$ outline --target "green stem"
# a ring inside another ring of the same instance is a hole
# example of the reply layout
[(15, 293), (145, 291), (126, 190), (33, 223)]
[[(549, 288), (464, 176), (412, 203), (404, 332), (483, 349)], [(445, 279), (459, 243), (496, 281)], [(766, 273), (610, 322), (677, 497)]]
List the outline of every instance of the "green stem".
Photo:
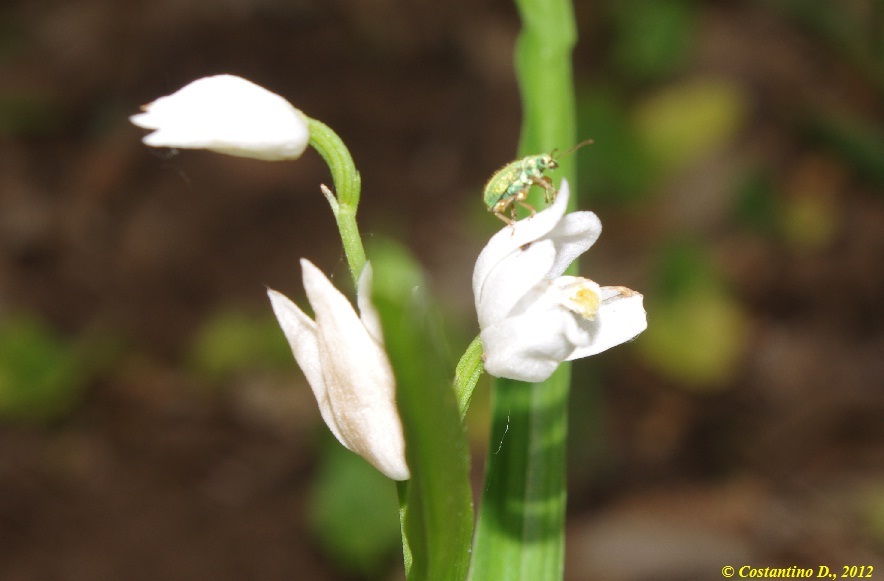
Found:
[[(389, 356), (396, 376), (398, 409), (402, 420), (411, 479), (397, 484), (406, 576), (409, 581), (463, 581), (468, 571), (473, 519), (472, 501), (469, 474), (469, 450), (458, 401), (439, 358), (431, 356), (439, 351), (432, 340), (435, 335), (431, 320), (426, 314), (425, 298), (415, 290), (425, 288), (419, 276), (420, 269), (405, 255), (393, 251), (379, 252), (376, 247), (373, 253), (374, 280), (373, 299), (380, 316)], [(339, 136), (324, 123), (310, 119), (310, 144), (319, 152), (330, 168), (336, 192), (324, 185), (320, 187), (328, 201), (336, 220), (353, 280), (356, 285), (367, 260), (356, 221), (360, 190), (360, 178), (349, 152)], [(458, 367), (464, 378), (474, 385), (480, 371)]]
[(356, 221), (356, 214), (360, 196), (361, 180), (350, 153), (339, 136), (329, 127), (323, 123), (314, 119), (308, 119), (310, 135), (310, 145), (315, 148), (329, 166), (333, 180), (335, 192), (323, 185), (322, 190), (328, 201), (335, 217), (354, 284), (357, 285), (359, 277), (366, 262), (366, 256)]
[(565, 475), (566, 412), (569, 388), (570, 366), (562, 365), (553, 376), (542, 384), (531, 384), (505, 379), (496, 380), (493, 395), (493, 418), (485, 488), (476, 535), (471, 575), (473, 581), (511, 580), (550, 581), (562, 579), (564, 553)]
[[(576, 103), (571, 62), (571, 54), (576, 41), (576, 29), (570, 0), (515, 0), (524, 24), (516, 49), (516, 69), (519, 82), (524, 116), (520, 141), (520, 155), (527, 155), (567, 149), (577, 142), (576, 125)], [(577, 207), (576, 156), (559, 157), (558, 177), (569, 179), (571, 194), (569, 209)]]
[[(566, 458), (567, 408), (570, 380), (570, 364), (564, 362), (548, 380), (536, 385), (501, 379), (496, 380), (493, 393), (493, 422), (486, 469), (486, 485), (475, 536), (471, 577), (472, 581), (513, 580), (536, 581), (556, 581), (562, 579), (564, 566), (564, 535), (566, 496)], [(516, 0), (523, 22), (523, 29), (518, 41), (516, 66), (523, 102), (524, 117), (519, 154), (526, 155), (567, 148), (577, 142), (575, 100), (570, 58), (576, 36), (573, 14), (569, 0)], [(573, 158), (563, 158), (557, 177), (568, 179), (571, 186), (571, 208), (575, 206), (577, 188)]]
[(456, 366), (454, 382), (455, 393), (461, 418), (465, 417), (469, 407), (474, 389), (484, 370), (482, 358), (483, 350), (479, 335), (469, 345)]

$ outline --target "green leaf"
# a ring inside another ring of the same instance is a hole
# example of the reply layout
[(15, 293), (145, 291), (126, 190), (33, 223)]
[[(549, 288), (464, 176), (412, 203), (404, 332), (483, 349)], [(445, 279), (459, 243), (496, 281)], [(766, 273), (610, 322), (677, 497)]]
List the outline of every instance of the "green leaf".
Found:
[(406, 562), (406, 575), (408, 580), (461, 581), (466, 577), (469, 563), (473, 516), (471, 490), (469, 477), (470, 461), (466, 435), (451, 380), (451, 370), (438, 355), (441, 349), (434, 320), (429, 314), (425, 284), (419, 267), (402, 247), (375, 239), (370, 250), (374, 279), (373, 298), (380, 314), (387, 348), (397, 380), (397, 399), (406, 442), (406, 457), (412, 479), (399, 485), (401, 522)]
[(566, 459), (567, 405), (570, 377), (570, 364), (561, 366), (551, 378), (541, 384), (531, 384), (498, 378), (493, 394), (493, 423), (489, 446), (485, 488), (476, 535), (471, 575), (472, 581), (514, 580), (537, 581), (562, 579), (564, 548), (564, 521), (566, 501), (565, 463)]
[[(493, 394), (493, 423), (486, 474), (486, 485), (478, 519), (470, 576), (473, 581), (554, 581), (562, 578), (564, 557), (564, 518), (566, 501), (565, 468), (568, 396), (571, 365), (563, 363), (551, 378), (539, 385), (499, 379), (495, 382)], [(524, 116), (520, 147), (522, 155), (569, 146), (576, 142), (576, 110), (571, 65), (571, 53), (577, 35), (572, 8), (569, 0), (516, 0), (524, 26), (517, 45), (516, 68), (523, 100)], [(562, 159), (559, 176), (568, 179), (576, 195), (577, 189), (574, 156)], [(578, 200), (575, 194), (570, 203), (573, 209)]]

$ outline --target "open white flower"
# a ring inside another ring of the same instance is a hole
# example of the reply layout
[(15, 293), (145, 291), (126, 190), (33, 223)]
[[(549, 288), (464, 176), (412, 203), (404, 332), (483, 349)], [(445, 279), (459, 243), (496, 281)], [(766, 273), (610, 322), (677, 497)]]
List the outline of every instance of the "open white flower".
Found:
[(561, 362), (593, 355), (634, 338), (648, 326), (642, 295), (625, 287), (601, 287), (590, 279), (562, 275), (568, 266), (597, 240), (601, 232), (601, 222), (594, 213), (586, 211), (565, 214), (569, 196), (569, 185), (564, 179), (555, 202), (550, 207), (495, 234), (480, 254), (473, 272), (473, 288), (483, 345), (485, 368), (491, 375), (530, 382), (547, 380)]
[(301, 156), (310, 141), (306, 116), (282, 97), (240, 77), (229, 75), (217, 75), (196, 80), (171, 95), (160, 98), (142, 107), (144, 112), (130, 117), (130, 121), (140, 127), (156, 130), (143, 138), (145, 144), (156, 147), (204, 149), (235, 156), (268, 160), (296, 159)]
[(341, 444), (364, 458), (385, 475), (395, 480), (407, 480), (410, 474), (405, 458), (403, 431), (396, 404), (396, 390), (393, 372), (384, 348), (379, 316), (370, 301), (371, 267), (367, 263), (360, 277), (357, 296), (361, 319), (343, 294), (339, 292), (320, 270), (309, 261), (301, 259), (304, 288), (316, 318), (315, 322), (285, 296), (273, 290), (268, 290), (273, 309), (292, 349), (295, 358), (305, 375), (314, 393), (323, 419)]

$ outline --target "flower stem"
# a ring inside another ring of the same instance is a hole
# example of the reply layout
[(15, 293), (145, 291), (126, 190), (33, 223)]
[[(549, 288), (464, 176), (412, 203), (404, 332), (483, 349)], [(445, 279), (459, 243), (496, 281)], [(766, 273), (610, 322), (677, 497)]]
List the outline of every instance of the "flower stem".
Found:
[(459, 412), (462, 420), (465, 416), (469, 407), (474, 389), (484, 370), (482, 359), (483, 349), (480, 337), (476, 336), (469, 345), (456, 366), (455, 377), (453, 382), (458, 403)]
[[(567, 408), (570, 380), (570, 364), (564, 362), (549, 379), (539, 384), (530, 384), (504, 379), (495, 380), (493, 395), (493, 422), (486, 469), (486, 486), (476, 530), (471, 575), (472, 581), (489, 581), (499, 579), (533, 581), (557, 581), (563, 577), (566, 492), (566, 460)], [(569, 147), (576, 142), (575, 100), (570, 58), (576, 36), (572, 7), (569, 0), (515, 0), (524, 24), (517, 45), (516, 68), (522, 96), (524, 116), (520, 147), (520, 155), (531, 155)], [(577, 191), (573, 158), (562, 158), (558, 176), (569, 179), (573, 193)], [(571, 195), (570, 206), (576, 205), (576, 195)]]
[(361, 179), (349, 151), (341, 139), (330, 127), (315, 119), (308, 119), (310, 135), (310, 144), (323, 158), (331, 171), (335, 192), (323, 185), (321, 189), (328, 201), (334, 214), (353, 281), (355, 286), (366, 262), (366, 256), (356, 221), (356, 213), (360, 197)]

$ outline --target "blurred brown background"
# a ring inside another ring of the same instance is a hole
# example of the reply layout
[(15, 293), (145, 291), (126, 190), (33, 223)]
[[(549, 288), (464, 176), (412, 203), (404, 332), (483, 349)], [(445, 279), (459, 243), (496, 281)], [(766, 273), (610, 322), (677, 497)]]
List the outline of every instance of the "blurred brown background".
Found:
[[(484, 179), (515, 156), (521, 112), (510, 58), (519, 23), (514, 7), (505, 1), (273, 0), (38, 1), (6, 3), (0, 10), (0, 580), (209, 579), (395, 579), (401, 577), (393, 489), (331, 440), (266, 304), (265, 285), (302, 300), (297, 259), (306, 256), (350, 288), (333, 220), (319, 189), (327, 171), (313, 151), (295, 163), (266, 163), (199, 152), (149, 151), (127, 119), (139, 106), (202, 76), (227, 71), (262, 84), (335, 129), (350, 147), (364, 181), (360, 223), (368, 238), (393, 237), (409, 246), (428, 270), (457, 354), (476, 332), (469, 285), (473, 261), (497, 223), (479, 201)], [(718, 579), (722, 566), (875, 567), (884, 574), (884, 184), (884, 3), (877, 0), (611, 0), (575, 3), (581, 39), (575, 54), (581, 136), (596, 143), (580, 151), (580, 206), (598, 212), (606, 231), (584, 260), (583, 272), (603, 284), (622, 284), (645, 292), (651, 328), (633, 343), (576, 365), (572, 410), (567, 577), (576, 580)], [(469, 419), (479, 483), (487, 428), (487, 384), (482, 383)]]

